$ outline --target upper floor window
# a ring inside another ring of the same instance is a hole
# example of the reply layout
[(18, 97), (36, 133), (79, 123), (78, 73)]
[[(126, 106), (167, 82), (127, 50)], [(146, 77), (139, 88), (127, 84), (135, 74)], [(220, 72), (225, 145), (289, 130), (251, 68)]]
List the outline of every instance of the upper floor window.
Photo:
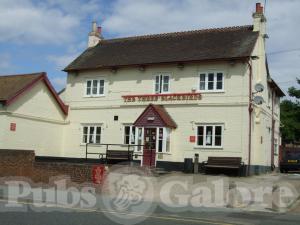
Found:
[(88, 96), (103, 96), (104, 94), (104, 88), (105, 81), (102, 79), (94, 79), (92, 80), (87, 80), (86, 83), (86, 90), (85, 95)]
[(169, 75), (165, 75), (162, 74), (155, 76), (155, 93), (168, 93), (170, 88), (170, 77)]
[(82, 143), (87, 143), (100, 144), (101, 138), (101, 126), (99, 125), (84, 125), (83, 128), (83, 138)]
[(215, 147), (219, 148), (222, 147), (223, 131), (223, 125), (219, 125), (208, 124), (204, 125), (201, 125), (197, 126), (197, 135), (196, 133), (197, 141), (197, 146), (204, 147)]
[(223, 91), (224, 89), (224, 74), (221, 72), (210, 72), (208, 73), (200, 73), (200, 77), (199, 90), (206, 91)]

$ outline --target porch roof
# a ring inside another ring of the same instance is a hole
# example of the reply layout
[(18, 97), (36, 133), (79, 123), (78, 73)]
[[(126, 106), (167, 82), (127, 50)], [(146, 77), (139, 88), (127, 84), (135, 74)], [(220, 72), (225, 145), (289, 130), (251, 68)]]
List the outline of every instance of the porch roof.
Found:
[[(148, 126), (160, 126), (172, 128), (176, 128), (177, 126), (173, 119), (171, 117), (168, 113), (164, 107), (165, 106), (159, 105), (149, 104), (143, 112), (137, 119), (134, 123), (135, 126), (145, 127)], [(153, 121), (152, 119), (150, 122), (149, 117), (153, 117)]]

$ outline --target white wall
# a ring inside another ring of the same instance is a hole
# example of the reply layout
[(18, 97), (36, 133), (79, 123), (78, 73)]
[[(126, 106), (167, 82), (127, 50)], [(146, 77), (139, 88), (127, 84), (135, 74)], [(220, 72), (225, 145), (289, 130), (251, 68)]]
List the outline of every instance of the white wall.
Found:
[[(6, 108), (5, 115), (1, 115), (1, 119), (3, 124), (0, 128), (0, 133), (3, 132), (3, 140), (0, 144), (0, 148), (5, 149), (14, 149), (35, 150), (36, 155), (43, 156), (62, 156), (63, 128), (65, 121), (65, 117), (49, 91), (43, 82), (38, 82), (31, 90), (27, 92)], [(16, 131), (10, 131), (10, 123), (16, 123)]]
[[(103, 70), (84, 72), (77, 74), (69, 74), (65, 96), (66, 102), (70, 107), (69, 119), (71, 122), (70, 126), (65, 126), (65, 132), (64, 155), (67, 157), (85, 157), (85, 145), (80, 145), (82, 138), (82, 124), (87, 123), (91, 123), (102, 124), (103, 131), (102, 139), (102, 143), (123, 143), (123, 123), (133, 123), (150, 102), (123, 103), (122, 95), (139, 94), (154, 94), (154, 76), (161, 71), (171, 75), (170, 92), (175, 93), (191, 92), (192, 88), (199, 86), (199, 72), (222, 71), (225, 76), (224, 87), (225, 91), (218, 93), (202, 93), (202, 100), (190, 101), (162, 102), (160, 101), (151, 103), (158, 104), (163, 104), (168, 112), (179, 127), (171, 132), (171, 153), (164, 155), (163, 160), (177, 161), (182, 162), (185, 157), (194, 157), (195, 152), (200, 154), (200, 160), (207, 160), (207, 156), (241, 156), (246, 163), (248, 156), (248, 111), (248, 85), (247, 68), (245, 64), (239, 63), (231, 65), (227, 62), (222, 63), (196, 64), (186, 64), (183, 69), (179, 69), (176, 65), (160, 66), (147, 66), (145, 71), (141, 71), (136, 67), (119, 69), (115, 74), (108, 70)], [(195, 144), (189, 142), (189, 136), (196, 136), (196, 123), (224, 123), (224, 142), (223, 149), (205, 149), (195, 148)], [(102, 77), (106, 79), (106, 92), (104, 97), (98, 97), (90, 98), (84, 97), (85, 87), (86, 80), (92, 78), (96, 79)], [(113, 121), (114, 114), (119, 116), (119, 121)], [(95, 148), (95, 151), (105, 152), (105, 149)]]

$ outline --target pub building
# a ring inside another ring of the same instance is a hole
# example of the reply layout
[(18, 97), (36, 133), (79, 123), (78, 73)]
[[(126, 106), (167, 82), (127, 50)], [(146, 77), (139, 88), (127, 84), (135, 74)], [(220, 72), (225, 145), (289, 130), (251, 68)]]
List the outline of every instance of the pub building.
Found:
[[(94, 21), (89, 35), (88, 48), (64, 69), (68, 74), (66, 87), (61, 96), (69, 107), (68, 124), (63, 127), (63, 140), (61, 144), (61, 157), (80, 158), (85, 157), (87, 142), (90, 151), (105, 153), (105, 147), (98, 144), (115, 144), (136, 145), (133, 152), (138, 155), (134, 160), (144, 166), (149, 166), (182, 171), (185, 159), (192, 158), (197, 154), (200, 162), (205, 161), (210, 157), (239, 157), (251, 173), (267, 172), (278, 165), (278, 143), (280, 143), (280, 110), (279, 99), (283, 93), (271, 77), (265, 50), (266, 34), (266, 19), (263, 12), (263, 7), (258, 3), (253, 14), (253, 25), (187, 31), (110, 39), (103, 38), (101, 30)], [(254, 101), (255, 97), (264, 100)], [(257, 92), (256, 87), (261, 87)]]

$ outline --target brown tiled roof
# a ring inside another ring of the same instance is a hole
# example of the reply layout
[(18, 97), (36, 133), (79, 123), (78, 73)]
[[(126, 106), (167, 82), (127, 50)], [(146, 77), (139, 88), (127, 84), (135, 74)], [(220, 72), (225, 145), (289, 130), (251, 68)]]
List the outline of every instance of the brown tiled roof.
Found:
[(44, 72), (39, 72), (41, 73), (23, 74), (3, 76), (0, 76), (0, 103), (4, 104), (5, 105), (9, 105), (12, 103), (26, 92), (30, 90), (34, 85), (40, 81), (43, 81), (50, 92), (65, 115), (69, 114), (68, 113), (68, 106), (64, 104), (57, 94), (47, 77), (47, 74)]
[(160, 105), (156, 105), (152, 104), (152, 106), (156, 111), (159, 115), (166, 125), (166, 127), (175, 128), (177, 127), (177, 125), (169, 114), (164, 107), (165, 106)]
[(89, 48), (85, 51), (69, 65), (63, 70), (68, 71), (101, 68), (118, 67), (122, 66), (155, 64), (162, 63), (175, 63), (195, 61), (218, 60), (249, 57), (251, 54), (257, 39), (258, 33), (253, 31), (253, 26), (249, 26), (232, 27), (211, 29), (180, 32), (141, 36), (103, 40), (95, 47)]
[(17, 94), (20, 91), (33, 82), (41, 76), (42, 76), (42, 73), (33, 73), (31, 74), (24, 74), (14, 75), (4, 76), (0, 76), (0, 101), (6, 101)]

